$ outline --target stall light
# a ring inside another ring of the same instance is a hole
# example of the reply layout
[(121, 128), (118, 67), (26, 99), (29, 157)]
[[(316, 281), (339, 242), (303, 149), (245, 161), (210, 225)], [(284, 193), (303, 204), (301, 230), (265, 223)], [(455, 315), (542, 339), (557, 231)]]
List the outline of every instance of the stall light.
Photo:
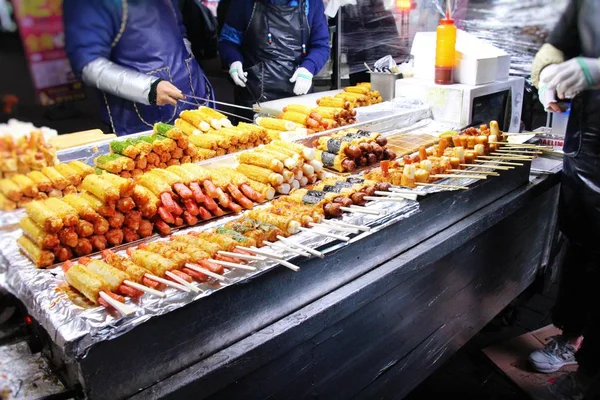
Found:
[(32, 318), (28, 315), (26, 316), (25, 317), (25, 321), (26, 325), (31, 325), (32, 323)]
[(402, 12), (408, 12), (416, 8), (416, 3), (412, 0), (396, 0), (396, 7)]

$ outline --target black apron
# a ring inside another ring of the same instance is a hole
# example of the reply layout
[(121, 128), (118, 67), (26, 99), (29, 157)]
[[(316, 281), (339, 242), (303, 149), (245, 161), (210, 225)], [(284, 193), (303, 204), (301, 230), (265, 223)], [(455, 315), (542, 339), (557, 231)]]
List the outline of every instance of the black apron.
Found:
[(600, 253), (600, 246), (598, 242), (600, 238), (600, 90), (588, 90), (577, 96), (573, 101), (564, 145), (563, 176), (560, 201), (559, 216), (561, 230), (573, 243), (593, 249)]
[[(252, 106), (256, 101), (263, 102), (293, 96), (294, 83), (288, 82), (302, 61), (303, 55), (302, 44), (306, 42), (310, 35), (309, 25), (305, 13), (305, 0), (300, 0), (298, 6), (283, 6), (255, 1), (252, 17), (245, 32), (243, 42), (241, 47), (244, 59), (244, 71), (248, 73), (247, 88), (236, 86), (235, 93), (236, 104), (246, 106)], [(268, 43), (270, 31), (272, 43)]]

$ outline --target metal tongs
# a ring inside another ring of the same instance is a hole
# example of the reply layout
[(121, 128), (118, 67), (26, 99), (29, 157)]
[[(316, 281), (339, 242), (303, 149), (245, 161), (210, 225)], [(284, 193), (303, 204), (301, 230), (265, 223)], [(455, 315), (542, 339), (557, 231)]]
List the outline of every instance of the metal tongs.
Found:
[[(217, 104), (229, 107), (246, 110), (252, 111), (258, 113), (262, 111), (260, 104), (250, 89), (246, 87), (255, 102), (256, 106), (251, 107), (241, 106), (236, 104), (232, 104), (195, 96), (191, 95), (183, 95), (187, 98), (202, 101), (206, 104), (211, 103)], [(250, 119), (230, 112), (222, 110), (218, 111), (222, 113), (239, 119), (241, 119), (252, 123), (254, 121)], [(177, 100), (180, 102), (191, 105), (196, 106), (201, 106), (200, 104), (194, 103), (184, 100)]]

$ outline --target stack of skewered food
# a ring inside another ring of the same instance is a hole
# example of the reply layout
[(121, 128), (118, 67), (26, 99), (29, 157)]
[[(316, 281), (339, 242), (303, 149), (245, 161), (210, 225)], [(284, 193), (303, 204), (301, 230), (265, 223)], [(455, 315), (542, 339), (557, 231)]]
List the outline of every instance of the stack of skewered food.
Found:
[(339, 172), (353, 172), (356, 168), (372, 165), (382, 160), (392, 160), (396, 158), (396, 154), (391, 150), (386, 147), (387, 143), (387, 139), (379, 134), (361, 130), (350, 130), (338, 132), (329, 136), (319, 137), (314, 144), (318, 150), (317, 157), (326, 167), (331, 168)]
[(292, 104), (284, 108), (284, 112), (278, 117), (281, 119), (291, 121), (311, 130), (311, 132), (319, 132), (355, 123), (356, 111), (342, 108), (328, 107), (322, 106), (314, 108), (301, 105), (296, 105)]
[(136, 183), (147, 189), (158, 199), (157, 204), (158, 212), (154, 220), (156, 227), (161, 234), (165, 235), (171, 233), (171, 227), (190, 226), (195, 225), (200, 220), (204, 220), (223, 215), (227, 212), (240, 212), (244, 209), (251, 209), (255, 202), (261, 202), (274, 197), (274, 190), (269, 186), (252, 180), (230, 168), (208, 169), (195, 164), (184, 164), (177, 166), (171, 166), (166, 169), (154, 169), (137, 178)]
[(216, 156), (215, 151), (199, 148), (189, 142), (188, 137), (179, 129), (167, 124), (157, 123), (154, 127), (154, 134), (137, 138), (110, 142), (111, 153), (97, 157), (94, 163), (98, 168), (125, 178), (136, 177), (153, 168), (166, 168), (167, 166), (204, 160)]
[(54, 166), (48, 166), (44, 167), (39, 171), (32, 171), (26, 174), (17, 173), (8, 178), (0, 179), (0, 209), (7, 211), (15, 210), (18, 207), (24, 207), (32, 201), (46, 199), (50, 197), (55, 198), (60, 198), (68, 194), (79, 192), (81, 181), (87, 176), (94, 173), (93, 168), (79, 161), (73, 161), (69, 163), (61, 163)]
[(153, 225), (150, 221), (157, 212), (158, 200), (150, 191), (140, 185), (134, 185), (133, 181), (108, 173), (99, 175), (93, 174), (87, 175), (81, 184), (82, 194), (70, 194), (60, 199), (53, 198), (31, 202), (26, 208), (26, 217), (19, 222), (24, 235), (17, 240), (20, 248), (34, 263), (37, 267), (47, 267), (56, 262), (61, 262), (71, 259), (75, 256), (82, 256), (150, 236), (153, 231)]
[(56, 149), (54, 148), (45, 141), (42, 131), (33, 131), (28, 135), (17, 138), (7, 135), (0, 137), (0, 178), (9, 178), (18, 173), (25, 174), (31, 171), (38, 171), (45, 167), (52, 166), (57, 163), (56, 154)]
[(323, 163), (315, 159), (316, 155), (316, 150), (298, 144), (280, 140), (276, 140), (266, 145), (243, 153), (238, 156), (239, 164), (236, 170), (248, 178), (273, 187), (279, 194), (288, 194), (290, 190), (300, 188), (316, 182), (323, 172)]
[(473, 127), (465, 129), (464, 131), (452, 136), (452, 144), (456, 147), (462, 147), (470, 150), (474, 150), (476, 145), (483, 145), (492, 152), (497, 150), (500, 142), (504, 141), (505, 135), (501, 132), (497, 121), (491, 121), (489, 125), (483, 124), (478, 128)]
[(234, 128), (225, 116), (210, 108), (202, 107), (198, 110), (188, 110), (181, 113), (180, 118), (175, 121), (175, 126), (188, 136), (190, 143), (203, 150), (213, 152), (218, 156), (235, 152), (240, 150), (253, 148), (270, 140), (265, 129), (252, 124), (240, 123)]

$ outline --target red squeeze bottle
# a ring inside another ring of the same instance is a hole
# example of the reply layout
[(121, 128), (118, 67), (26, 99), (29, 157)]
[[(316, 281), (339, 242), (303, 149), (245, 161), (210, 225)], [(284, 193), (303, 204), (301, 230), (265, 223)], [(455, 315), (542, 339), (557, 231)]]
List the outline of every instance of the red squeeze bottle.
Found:
[(435, 77), (435, 84), (453, 84), (453, 73), (456, 61), (456, 43), (457, 29), (454, 24), (454, 20), (450, 18), (448, 12), (445, 18), (440, 20), (440, 24), (437, 28), (436, 43)]

